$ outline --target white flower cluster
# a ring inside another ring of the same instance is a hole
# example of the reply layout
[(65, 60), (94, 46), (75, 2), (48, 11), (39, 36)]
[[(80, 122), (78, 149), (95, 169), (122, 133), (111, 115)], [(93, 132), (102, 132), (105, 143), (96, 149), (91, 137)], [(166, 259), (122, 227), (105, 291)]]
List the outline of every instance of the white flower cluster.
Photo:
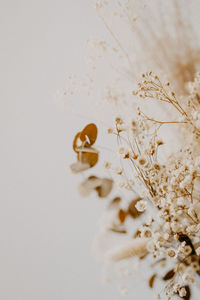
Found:
[[(168, 296), (178, 294), (183, 299), (188, 292), (188, 284), (193, 283), (200, 272), (200, 204), (199, 200), (200, 186), (200, 155), (196, 146), (200, 141), (200, 137), (196, 121), (200, 118), (200, 109), (194, 113), (194, 109), (187, 104), (186, 109), (182, 107), (176, 98), (175, 93), (171, 92), (172, 98), (169, 97), (158, 77), (148, 74), (149, 80), (145, 79), (139, 87), (143, 94), (142, 98), (150, 97), (144, 91), (150, 90), (152, 96), (162, 101), (166, 98), (168, 103), (178, 110), (177, 115), (184, 115), (184, 122), (179, 123), (179, 121), (167, 122), (158, 121), (147, 117), (139, 108), (137, 113), (138, 117), (128, 124), (121, 118), (116, 118), (115, 125), (112, 130), (112, 134), (117, 135), (120, 141), (119, 154), (122, 164), (127, 165), (127, 161), (131, 167), (131, 175), (135, 178), (131, 181), (130, 190), (133, 189), (139, 196), (138, 200), (134, 203), (134, 208), (137, 212), (137, 218), (144, 214), (147, 216), (143, 218), (142, 225), (139, 225), (135, 234), (136, 239), (146, 240), (145, 245), (147, 253), (152, 255), (154, 259), (170, 260), (173, 265), (173, 271), (166, 278), (170, 276), (170, 285), (166, 287)], [(160, 153), (166, 143), (165, 138), (161, 139), (158, 134), (161, 127), (171, 122), (175, 126), (182, 126), (183, 131), (180, 131), (180, 137), (186, 141), (186, 146), (179, 148), (179, 151), (169, 153), (162, 162)], [(128, 232), (127, 226), (129, 218), (131, 214), (130, 204), (125, 205), (119, 204), (115, 215), (118, 219), (118, 226), (123, 226), (123, 231)], [(126, 176), (126, 183), (122, 180), (119, 186), (128, 188), (129, 184), (129, 180)], [(152, 95), (154, 83), (159, 85), (156, 95)], [(129, 252), (136, 256), (143, 255), (143, 253), (137, 252)], [(124, 255), (120, 251), (120, 257)], [(125, 203), (125, 199), (121, 202)]]

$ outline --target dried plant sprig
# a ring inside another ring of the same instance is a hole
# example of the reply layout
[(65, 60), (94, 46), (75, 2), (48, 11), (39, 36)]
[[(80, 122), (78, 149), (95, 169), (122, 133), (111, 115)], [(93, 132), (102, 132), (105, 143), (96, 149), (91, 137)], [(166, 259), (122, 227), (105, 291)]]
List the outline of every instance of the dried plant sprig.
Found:
[(81, 132), (78, 132), (74, 138), (73, 144), (73, 148), (74, 150), (77, 154), (77, 162), (71, 165), (71, 168), (72, 172), (77, 173), (84, 171), (94, 166), (98, 161), (98, 151), (95, 149), (91, 147), (95, 142), (97, 137), (97, 128), (95, 124), (91, 123), (86, 126)]
[(137, 95), (141, 98), (146, 99), (151, 98), (155, 99), (159, 101), (165, 102), (169, 104), (176, 109), (181, 116), (182, 121), (176, 120), (178, 121), (164, 121), (152, 120), (154, 119), (148, 117), (143, 113), (147, 120), (150, 120), (161, 125), (166, 124), (176, 124), (180, 123), (189, 124), (194, 128), (196, 135), (200, 136), (200, 130), (198, 129), (193, 121), (193, 118), (189, 116), (180, 103), (177, 98), (175, 92), (174, 92), (170, 90), (169, 89), (170, 84), (168, 82), (165, 87), (157, 75), (152, 74), (152, 72), (148, 72), (148, 73), (142, 75), (143, 79), (143, 81), (139, 82), (138, 85), (138, 90), (133, 92), (133, 95)]

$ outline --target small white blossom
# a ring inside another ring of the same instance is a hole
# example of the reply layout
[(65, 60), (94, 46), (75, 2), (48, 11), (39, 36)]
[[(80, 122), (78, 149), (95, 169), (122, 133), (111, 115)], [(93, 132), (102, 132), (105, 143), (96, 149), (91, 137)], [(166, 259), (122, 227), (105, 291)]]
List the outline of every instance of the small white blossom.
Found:
[(136, 209), (140, 212), (142, 212), (146, 210), (147, 206), (147, 201), (145, 200), (142, 200), (138, 201), (136, 205)]

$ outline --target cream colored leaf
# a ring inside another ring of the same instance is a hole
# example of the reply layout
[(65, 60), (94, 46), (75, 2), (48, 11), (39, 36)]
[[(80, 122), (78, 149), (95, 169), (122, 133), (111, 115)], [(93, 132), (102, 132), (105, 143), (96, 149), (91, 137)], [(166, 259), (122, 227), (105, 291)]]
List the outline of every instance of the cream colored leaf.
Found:
[(86, 170), (90, 168), (90, 165), (87, 163), (76, 162), (76, 163), (71, 164), (70, 169), (71, 167), (71, 171), (74, 173), (79, 173)]
[(82, 197), (86, 197), (90, 195), (91, 191), (93, 190), (100, 185), (101, 185), (102, 180), (100, 178), (93, 176), (90, 177), (84, 181), (79, 185), (79, 192)]
[(111, 179), (106, 178), (102, 178), (102, 182), (101, 185), (96, 188), (96, 190), (98, 194), (98, 196), (103, 198), (104, 197), (109, 196), (107, 195), (111, 192), (113, 184), (113, 180)]

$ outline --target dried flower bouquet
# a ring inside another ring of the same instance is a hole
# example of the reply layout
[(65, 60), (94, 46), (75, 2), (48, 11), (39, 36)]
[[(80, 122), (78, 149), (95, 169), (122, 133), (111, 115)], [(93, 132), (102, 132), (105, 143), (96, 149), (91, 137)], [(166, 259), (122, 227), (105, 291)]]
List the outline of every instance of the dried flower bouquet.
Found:
[[(87, 174), (79, 187), (80, 193), (83, 197), (96, 194), (98, 197), (110, 199), (102, 222), (101, 235), (108, 233), (114, 236), (126, 236), (115, 245), (104, 252), (104, 260), (116, 262), (133, 258), (142, 264), (146, 261), (150, 263), (152, 273), (149, 279), (149, 287), (153, 288), (156, 281), (160, 279), (165, 282), (163, 291), (157, 293), (157, 298), (166, 297), (170, 300), (174, 295), (184, 299), (191, 299), (191, 287), (194, 282), (200, 282), (200, 142), (200, 75), (199, 71), (200, 57), (200, 47), (193, 22), (186, 18), (188, 9), (185, 1), (159, 1), (153, 0), (149, 3), (134, 1), (116, 1), (115, 9), (108, 1), (98, 1), (96, 5), (97, 14), (114, 40), (115, 46), (108, 46), (107, 42), (94, 42), (95, 46), (106, 52), (108, 48), (121, 60), (116, 68), (117, 78), (111, 89), (108, 84), (104, 89), (104, 97), (116, 107), (118, 111), (113, 124), (107, 128), (108, 135), (116, 138), (116, 155), (114, 159), (104, 161), (104, 167), (107, 171), (107, 177), (94, 176), (93, 171), (99, 160), (99, 155), (105, 153), (96, 144), (98, 132), (97, 126), (93, 123), (88, 124), (82, 131), (78, 132), (73, 141), (73, 149), (76, 153), (77, 161), (71, 165), (72, 172)], [(119, 18), (129, 28), (131, 47), (127, 47), (127, 42), (119, 38), (115, 30), (115, 23)], [(128, 88), (124, 91), (120, 84), (127, 80)], [(127, 65), (119, 71), (121, 63), (127, 60)], [(93, 56), (93, 64), (97, 58)], [(119, 189), (124, 190), (120, 195)], [(88, 174), (91, 168), (93, 173)], [(193, 0), (192, 5), (197, 3)]]

